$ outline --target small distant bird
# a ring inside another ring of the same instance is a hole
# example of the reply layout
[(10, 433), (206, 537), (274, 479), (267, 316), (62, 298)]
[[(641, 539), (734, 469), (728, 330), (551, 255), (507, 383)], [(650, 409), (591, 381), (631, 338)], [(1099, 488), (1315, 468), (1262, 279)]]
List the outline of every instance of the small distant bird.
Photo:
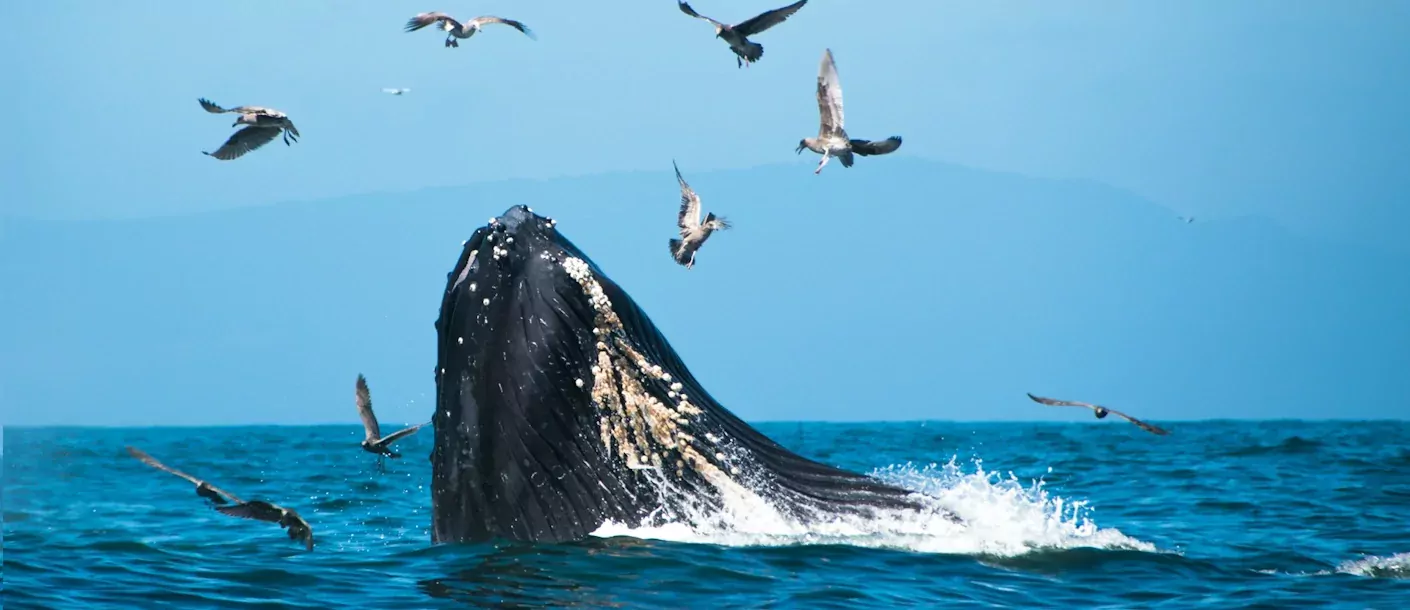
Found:
[(404, 94), (410, 92), (411, 89), (407, 88), (383, 88), (382, 91), (386, 93), (399, 96)]
[(400, 458), (401, 454), (391, 451), (390, 445), (400, 439), (414, 433), (427, 424), (423, 423), (400, 430), (385, 437), (381, 436), (379, 423), (374, 413), (369, 389), (364, 376), (359, 374), (356, 381), (355, 392), (355, 402), (365, 430), (365, 437), (360, 446), (367, 452), (377, 454), (379, 467), (381, 467), (383, 456), (395, 459)]
[(723, 217), (718, 217), (711, 213), (707, 214), (703, 223), (700, 219), (701, 200), (698, 196), (683, 178), (676, 163), (672, 161), (681, 191), (681, 200), (677, 223), (680, 231), (680, 239), (674, 238), (669, 240), (670, 251), (675, 261), (688, 269), (693, 267), (696, 252), (715, 230), (728, 230), (732, 225)]
[(1028, 397), (1034, 401), (1043, 404), (1053, 406), (1072, 406), (1088, 408), (1094, 411), (1096, 418), (1103, 419), (1109, 414), (1113, 414), (1123, 418), (1141, 428), (1156, 435), (1167, 435), (1169, 431), (1137, 419), (1119, 411), (1088, 403), (1071, 401), (1066, 401), (1035, 396), (1028, 392)]
[(130, 454), (146, 464), (152, 467), (187, 480), (196, 485), (196, 492), (198, 496), (205, 498), (213, 503), (222, 505), (227, 504), (227, 500), (238, 503), (242, 501), (233, 495), (211, 485), (205, 481), (167, 466), (143, 451), (131, 446), (126, 446), (127, 450)]
[(429, 12), (420, 14), (408, 20), (405, 26), (405, 32), (413, 32), (435, 23), (440, 23), (439, 27), (448, 34), (445, 43), (446, 47), (459, 47), (458, 39), (467, 39), (479, 32), (483, 25), (497, 23), (507, 25), (516, 29), (533, 40), (537, 40), (536, 34), (521, 22), (494, 16), (479, 16), (463, 24), (447, 14), (440, 12)]
[(690, 16), (708, 21), (715, 26), (717, 38), (723, 39), (737, 56), (737, 67), (743, 67), (759, 60), (763, 53), (763, 46), (748, 40), (748, 36), (756, 35), (784, 21), (804, 6), (808, 0), (800, 0), (790, 5), (765, 12), (736, 25), (729, 25), (699, 14), (685, 0), (678, 0), (678, 5), (681, 11)]
[(218, 506), (215, 510), (230, 516), (279, 524), (283, 528), (287, 530), (289, 539), (302, 542), (310, 552), (314, 546), (312, 528), (297, 512), (265, 501), (255, 500), (231, 506)]
[(231, 135), (217, 151), (202, 153), (220, 160), (232, 160), (263, 146), (282, 133), (285, 145), (298, 141), (299, 131), (284, 112), (268, 108), (255, 106), (241, 106), (229, 109), (223, 108), (203, 98), (198, 101), (205, 110), (212, 113), (235, 113), (239, 115), (231, 126), (248, 125)]
[[(303, 542), (308, 550), (313, 550), (312, 528), (294, 511), (260, 500), (244, 501), (233, 495), (192, 476), (168, 467), (141, 450), (128, 445), (127, 452), (150, 466), (196, 483), (197, 494), (212, 501), (217, 511), (227, 515), (277, 523), (288, 530), (289, 539)], [(228, 504), (227, 499), (235, 504)]]
[(883, 141), (872, 141), (849, 138), (844, 128), (844, 116), (841, 86), (831, 51), (826, 48), (821, 61), (817, 84), (817, 96), (820, 114), (820, 127), (818, 137), (801, 139), (795, 153), (800, 154), (805, 149), (821, 154), (822, 158), (814, 173), (819, 174), (832, 157), (838, 157), (844, 167), (850, 167), (854, 164), (853, 154), (868, 156), (888, 154), (898, 149), (902, 143), (901, 136), (893, 136)]

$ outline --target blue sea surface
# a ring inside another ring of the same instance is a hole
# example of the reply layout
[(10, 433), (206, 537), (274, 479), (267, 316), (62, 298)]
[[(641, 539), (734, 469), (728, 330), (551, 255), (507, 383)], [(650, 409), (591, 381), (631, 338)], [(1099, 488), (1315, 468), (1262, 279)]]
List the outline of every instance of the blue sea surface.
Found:
[[(360, 429), (354, 426), (130, 429), (9, 428), (4, 431), (4, 507), (3, 604), (5, 608), (438, 608), (443, 607), (784, 608), (1000, 607), (1115, 608), (1410, 608), (1410, 422), (1278, 422), (1173, 422), (1171, 436), (1157, 437), (1117, 421), (1059, 424), (914, 422), (870, 424), (764, 423), (757, 428), (805, 456), (929, 491), (971, 522), (965, 530), (900, 517), (805, 528), (763, 521), (737, 531), (617, 527), (577, 544), (430, 544), (429, 429), (403, 442), (405, 456), (378, 473), (374, 457), (359, 450)], [(205, 506), (188, 483), (138, 463), (122, 449), (129, 444), (246, 499), (263, 498), (297, 509), (313, 526), (317, 547), (307, 552), (274, 525), (226, 517)]]

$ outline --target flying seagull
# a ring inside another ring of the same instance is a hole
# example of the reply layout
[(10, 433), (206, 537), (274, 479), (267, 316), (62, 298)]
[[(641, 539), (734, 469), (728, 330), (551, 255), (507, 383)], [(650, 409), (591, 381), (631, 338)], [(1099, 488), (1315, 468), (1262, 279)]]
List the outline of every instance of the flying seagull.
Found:
[(232, 160), (263, 146), (282, 133), (286, 146), (298, 141), (299, 131), (284, 112), (259, 106), (242, 106), (226, 109), (203, 98), (198, 101), (206, 111), (213, 113), (235, 113), (239, 115), (231, 127), (246, 125), (246, 127), (233, 134), (214, 152), (203, 151), (203, 154), (222, 160)]
[(126, 450), (133, 456), (149, 466), (187, 480), (196, 485), (196, 491), (197, 495), (210, 501), (215, 504), (225, 505), (230, 501), (238, 503), (242, 501), (233, 495), (211, 485), (205, 481), (175, 469), (168, 467), (145, 452), (129, 445)]
[(729, 25), (699, 14), (685, 0), (678, 0), (679, 9), (689, 16), (708, 21), (715, 26), (717, 38), (723, 39), (737, 56), (737, 67), (745, 66), (759, 60), (763, 53), (763, 45), (748, 40), (748, 36), (756, 35), (784, 21), (804, 6), (808, 0), (800, 0), (790, 5), (765, 12), (736, 25)]
[(814, 173), (819, 174), (832, 157), (838, 157), (844, 167), (850, 167), (854, 164), (853, 154), (864, 156), (881, 155), (893, 152), (902, 145), (901, 136), (894, 136), (882, 141), (872, 141), (849, 138), (844, 128), (844, 117), (841, 87), (831, 50), (825, 49), (820, 66), (817, 84), (817, 93), (820, 115), (820, 127), (818, 137), (801, 139), (795, 152), (800, 154), (804, 148), (820, 154), (822, 158)]
[(677, 223), (680, 231), (680, 239), (674, 238), (669, 240), (671, 254), (675, 261), (688, 269), (693, 267), (696, 252), (715, 230), (728, 230), (732, 225), (723, 217), (718, 217), (712, 213), (707, 214), (703, 223), (700, 219), (701, 202), (699, 197), (683, 178), (676, 163), (672, 161), (681, 191), (681, 200)]
[(1168, 431), (1157, 426), (1145, 422), (1118, 411), (1101, 406), (1083, 402), (1067, 401), (1035, 396), (1028, 392), (1028, 397), (1034, 401), (1043, 404), (1053, 406), (1074, 406), (1092, 409), (1098, 419), (1104, 418), (1109, 414), (1114, 414), (1123, 418), (1141, 428), (1156, 435), (1167, 435)]
[(411, 89), (407, 88), (383, 88), (382, 91), (389, 94), (399, 96), (404, 94), (410, 92)]
[(447, 14), (440, 12), (419, 13), (405, 23), (405, 32), (413, 32), (435, 23), (440, 23), (439, 27), (448, 34), (445, 43), (445, 47), (459, 47), (458, 39), (467, 39), (479, 32), (483, 25), (496, 23), (508, 25), (518, 30), (533, 40), (537, 40), (536, 34), (521, 22), (494, 16), (481, 16), (462, 23)]
[(308, 550), (312, 550), (314, 546), (312, 528), (297, 512), (265, 501), (256, 500), (229, 506), (218, 506), (215, 510), (230, 516), (279, 524), (283, 528), (287, 530), (289, 539), (302, 542)]
[(303, 542), (308, 550), (313, 550), (312, 528), (296, 512), (261, 500), (245, 501), (206, 482), (166, 466), (141, 450), (128, 445), (127, 450), (132, 455), (150, 466), (186, 479), (197, 484), (197, 494), (208, 499), (217, 504), (216, 510), (227, 515), (277, 523), (288, 530), (288, 534), (291, 539)]
[(382, 465), (382, 457), (386, 456), (394, 459), (400, 458), (401, 454), (391, 451), (390, 445), (400, 439), (414, 433), (427, 424), (423, 423), (403, 429), (384, 437), (381, 436), (379, 423), (373, 410), (372, 402), (369, 389), (364, 376), (359, 374), (356, 381), (355, 402), (365, 430), (365, 437), (360, 446), (367, 452), (377, 454), (379, 467)]

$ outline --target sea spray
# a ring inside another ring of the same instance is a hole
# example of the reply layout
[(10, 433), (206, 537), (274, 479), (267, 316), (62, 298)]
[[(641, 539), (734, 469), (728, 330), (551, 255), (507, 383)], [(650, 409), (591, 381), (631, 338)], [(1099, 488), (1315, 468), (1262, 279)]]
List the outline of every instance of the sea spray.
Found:
[[(1156, 551), (1155, 545), (1129, 537), (1115, 528), (1099, 528), (1084, 501), (1071, 501), (1048, 493), (1041, 478), (1026, 486), (1011, 474), (1006, 478), (984, 470), (980, 459), (973, 460), (974, 472), (965, 472), (952, 458), (947, 464), (919, 467), (909, 464), (889, 466), (872, 473), (880, 479), (925, 494), (928, 506), (915, 510), (881, 510), (870, 516), (854, 514), (816, 515), (805, 522), (788, 518), (784, 512), (771, 509), (766, 498), (733, 498), (726, 501), (727, 510), (633, 528), (608, 522), (592, 534), (599, 537), (626, 536), (648, 539), (733, 546), (775, 546), (817, 544), (836, 544), (931, 553), (1013, 556), (1040, 549), (1091, 548)], [(948, 509), (966, 521), (959, 525), (943, 515)]]

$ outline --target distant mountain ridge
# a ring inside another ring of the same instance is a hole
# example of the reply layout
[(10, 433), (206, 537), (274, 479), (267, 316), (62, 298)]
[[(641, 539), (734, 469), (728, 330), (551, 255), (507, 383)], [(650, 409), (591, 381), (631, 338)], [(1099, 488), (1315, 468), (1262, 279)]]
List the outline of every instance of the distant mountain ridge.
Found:
[(1082, 415), (1028, 404), (1024, 391), (1105, 403), (1154, 419), (1244, 417), (1407, 417), (1410, 408), (1394, 386), (1410, 367), (1410, 284), (1404, 280), (1407, 260), (1390, 254), (1296, 237), (1263, 219), (1201, 219), (1187, 225), (1172, 211), (1122, 191), (1091, 183), (1037, 179), (896, 157), (809, 172), (814, 162), (697, 174), (683, 158), (681, 168), (710, 211), (729, 217), (736, 229), (713, 237), (690, 272), (674, 266), (666, 252), (679, 195), (670, 169), (540, 181), (510, 181), (136, 220), (70, 222), (0, 219), (0, 282), (5, 326), (0, 354), (0, 393), (8, 423), (105, 425), (352, 422), (352, 379), (362, 371), (377, 388), (380, 411), (388, 421), (423, 420), (431, 414), (436, 306), (461, 242), (479, 224), (520, 202), (559, 220), (559, 228), (634, 296), (717, 399), (746, 419), (1053, 419)]

